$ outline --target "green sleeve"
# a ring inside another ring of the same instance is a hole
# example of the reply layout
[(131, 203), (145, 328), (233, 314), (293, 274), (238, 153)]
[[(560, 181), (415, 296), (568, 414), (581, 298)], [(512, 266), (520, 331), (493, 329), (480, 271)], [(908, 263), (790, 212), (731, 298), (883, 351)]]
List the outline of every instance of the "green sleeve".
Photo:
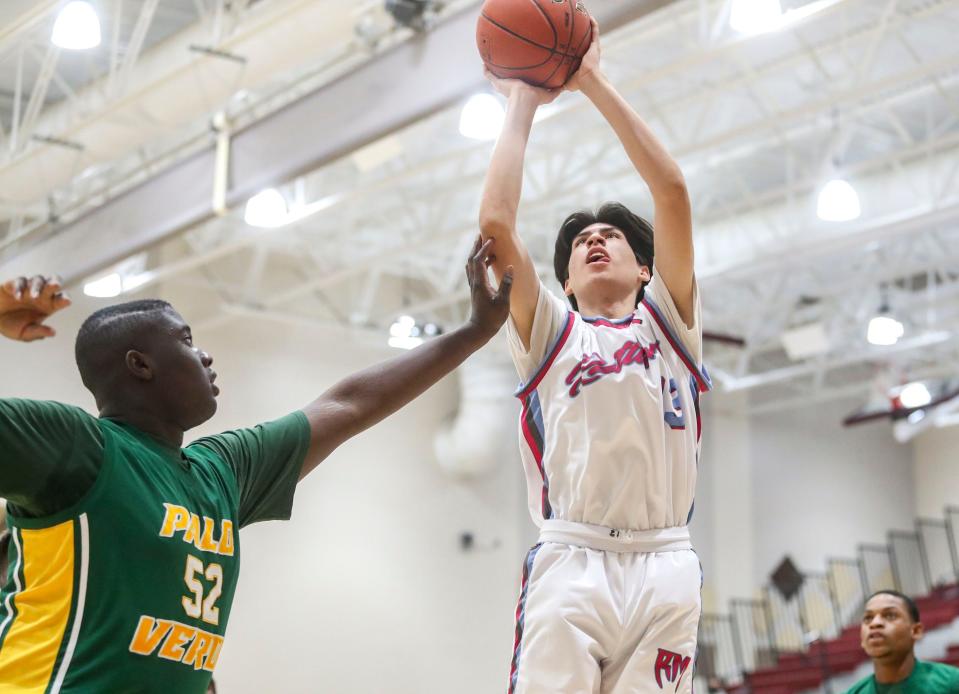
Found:
[(231, 468), (236, 478), (239, 497), (239, 526), (243, 527), (252, 523), (268, 520), (286, 520), (290, 518), (295, 487), (310, 444), (310, 427), (305, 414), (299, 411), (283, 418), (248, 429), (231, 431), (197, 440), (189, 447), (202, 446), (213, 452)]
[(103, 461), (103, 439), (96, 418), (79, 408), (55, 402), (17, 399), (0, 399), (0, 496), (8, 500), (10, 513), (15, 516), (33, 518), (55, 514), (77, 503), (93, 485)]

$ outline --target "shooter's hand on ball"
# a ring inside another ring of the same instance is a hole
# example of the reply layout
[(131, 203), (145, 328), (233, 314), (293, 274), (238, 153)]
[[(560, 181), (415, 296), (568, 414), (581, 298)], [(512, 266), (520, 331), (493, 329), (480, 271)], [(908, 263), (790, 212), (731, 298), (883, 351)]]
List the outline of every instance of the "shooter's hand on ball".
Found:
[(54, 276), (46, 277), (38, 275), (30, 278), (20, 277), (0, 285), (0, 335), (13, 340), (28, 342), (55, 336), (55, 330), (43, 322), (53, 314), (69, 306), (71, 301), (62, 290), (61, 280)]
[(533, 102), (537, 107), (543, 105), (551, 103), (561, 93), (562, 89), (547, 89), (531, 85), (519, 79), (499, 78), (484, 68), (484, 74), (496, 91), (511, 101), (515, 98), (521, 98)]
[(569, 91), (579, 91), (587, 83), (593, 81), (602, 76), (600, 69), (600, 57), (601, 52), (599, 26), (597, 20), (591, 17), (592, 31), (592, 41), (590, 47), (582, 59), (580, 67), (566, 83), (565, 89)]

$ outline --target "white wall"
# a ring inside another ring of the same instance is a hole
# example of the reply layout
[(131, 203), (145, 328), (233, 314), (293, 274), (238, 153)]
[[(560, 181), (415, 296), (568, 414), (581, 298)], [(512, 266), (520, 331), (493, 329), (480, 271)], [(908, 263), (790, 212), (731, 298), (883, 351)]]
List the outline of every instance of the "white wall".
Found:
[(887, 531), (895, 528), (912, 529), (915, 515), (910, 446), (895, 443), (886, 422), (844, 428), (839, 421), (854, 407), (854, 403), (830, 403), (792, 412), (757, 416), (752, 419), (751, 436), (755, 533), (754, 582), (763, 582), (786, 552), (802, 570), (824, 570), (827, 556), (853, 557), (858, 542), (884, 542)]
[(919, 515), (930, 518), (943, 518), (943, 509), (947, 506), (959, 506), (959, 425), (946, 428), (928, 430), (917, 437), (914, 442), (915, 506)]
[[(450, 692), (450, 682), (463, 694), (497, 691), (504, 687), (512, 645), (512, 621), (525, 547), (521, 543), (523, 529), (529, 522), (523, 501), (523, 482), (515, 444), (497, 472), (482, 481), (458, 483), (446, 478), (433, 461), (432, 438), (439, 424), (455, 405), (456, 385), (450, 378), (407, 409), (339, 449), (299, 487), (292, 523), (265, 523), (243, 531), (243, 569), (226, 646), (217, 675), (223, 692), (329, 692), (418, 694)], [(286, 412), (308, 401), (341, 376), (390, 354), (385, 351), (343, 347), (343, 337), (275, 328), (273, 336), (258, 335), (254, 347), (248, 331), (238, 327), (198, 339), (213, 353), (223, 390), (221, 411), (215, 420), (221, 429)], [(459, 533), (466, 530), (476, 533), (480, 549), (464, 554), (458, 546)], [(503, 408), (514, 409), (506, 393)]]
[(753, 466), (750, 451), (751, 420), (745, 395), (723, 395), (711, 393), (703, 397), (703, 445), (699, 470), (696, 510), (691, 526), (691, 533), (704, 570), (703, 606), (706, 611), (726, 611), (729, 599), (751, 595), (753, 574), (754, 536)]

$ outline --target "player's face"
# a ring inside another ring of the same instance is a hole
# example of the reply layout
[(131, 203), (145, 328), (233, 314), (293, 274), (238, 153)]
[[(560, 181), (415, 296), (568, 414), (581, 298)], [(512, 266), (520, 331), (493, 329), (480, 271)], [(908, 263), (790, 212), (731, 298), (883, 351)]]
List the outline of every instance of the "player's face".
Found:
[(179, 314), (173, 311), (165, 311), (157, 327), (155, 345), (151, 345), (151, 354), (156, 364), (156, 383), (160, 397), (167, 406), (168, 413), (175, 418), (185, 431), (206, 421), (217, 411), (216, 397), (220, 390), (214, 383), (217, 374), (212, 368), (213, 358), (194, 344), (191, 329)]
[(619, 228), (598, 222), (586, 228), (573, 239), (572, 250), (568, 266), (569, 278), (566, 284), (566, 293), (575, 295), (580, 306), (592, 304), (591, 298), (600, 301), (617, 300), (621, 298), (634, 296), (641, 286), (650, 279), (649, 268), (640, 265), (624, 234)]
[(912, 622), (907, 607), (901, 599), (893, 595), (881, 594), (875, 596), (868, 601), (865, 607), (861, 625), (861, 643), (864, 650), (870, 658), (879, 659), (891, 656), (897, 658), (905, 657), (913, 649), (915, 641), (922, 635), (922, 625)]

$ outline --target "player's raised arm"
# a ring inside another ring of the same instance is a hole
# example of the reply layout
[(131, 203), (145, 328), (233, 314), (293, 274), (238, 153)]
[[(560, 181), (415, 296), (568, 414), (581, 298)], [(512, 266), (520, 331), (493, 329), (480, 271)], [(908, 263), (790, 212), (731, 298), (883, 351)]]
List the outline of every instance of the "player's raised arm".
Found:
[(654, 229), (655, 266), (684, 321), (690, 326), (693, 321), (693, 245), (690, 201), (682, 171), (647, 125), (610, 83), (600, 69), (599, 28), (593, 19), (593, 43), (583, 60), (580, 69), (567, 85), (569, 90), (581, 90), (593, 103), (611, 125), (622, 143), (630, 159), (651, 191), (655, 208)]
[(55, 336), (55, 330), (44, 323), (55, 312), (69, 306), (71, 302), (62, 290), (61, 281), (55, 276), (44, 277), (39, 275), (31, 278), (21, 277), (6, 282), (0, 285), (0, 335), (13, 340), (28, 342)]
[(509, 265), (516, 269), (511, 299), (510, 312), (525, 346), (529, 348), (534, 316), (539, 292), (539, 283), (533, 263), (526, 248), (516, 232), (516, 222), (522, 187), (524, 158), (528, 140), (536, 110), (539, 106), (551, 102), (559, 92), (533, 87), (519, 80), (497, 78), (487, 71), (486, 75), (495, 88), (508, 99), (506, 116), (502, 132), (496, 144), (485, 182), (480, 211), (480, 228), (483, 239), (496, 240), (492, 267), (498, 279)]
[(489, 341), (500, 329), (508, 317), (513, 268), (505, 266), (498, 290), (494, 290), (488, 278), (487, 267), (495, 243), (491, 240), (483, 241), (478, 238), (466, 267), (467, 275), (472, 295), (472, 311), (469, 320), (461, 327), (431, 340), (407, 353), (345, 378), (304, 409), (311, 427), (311, 445), (300, 475), (300, 480), (343, 442), (377, 423), (413, 400), (460, 365), (470, 355)]

